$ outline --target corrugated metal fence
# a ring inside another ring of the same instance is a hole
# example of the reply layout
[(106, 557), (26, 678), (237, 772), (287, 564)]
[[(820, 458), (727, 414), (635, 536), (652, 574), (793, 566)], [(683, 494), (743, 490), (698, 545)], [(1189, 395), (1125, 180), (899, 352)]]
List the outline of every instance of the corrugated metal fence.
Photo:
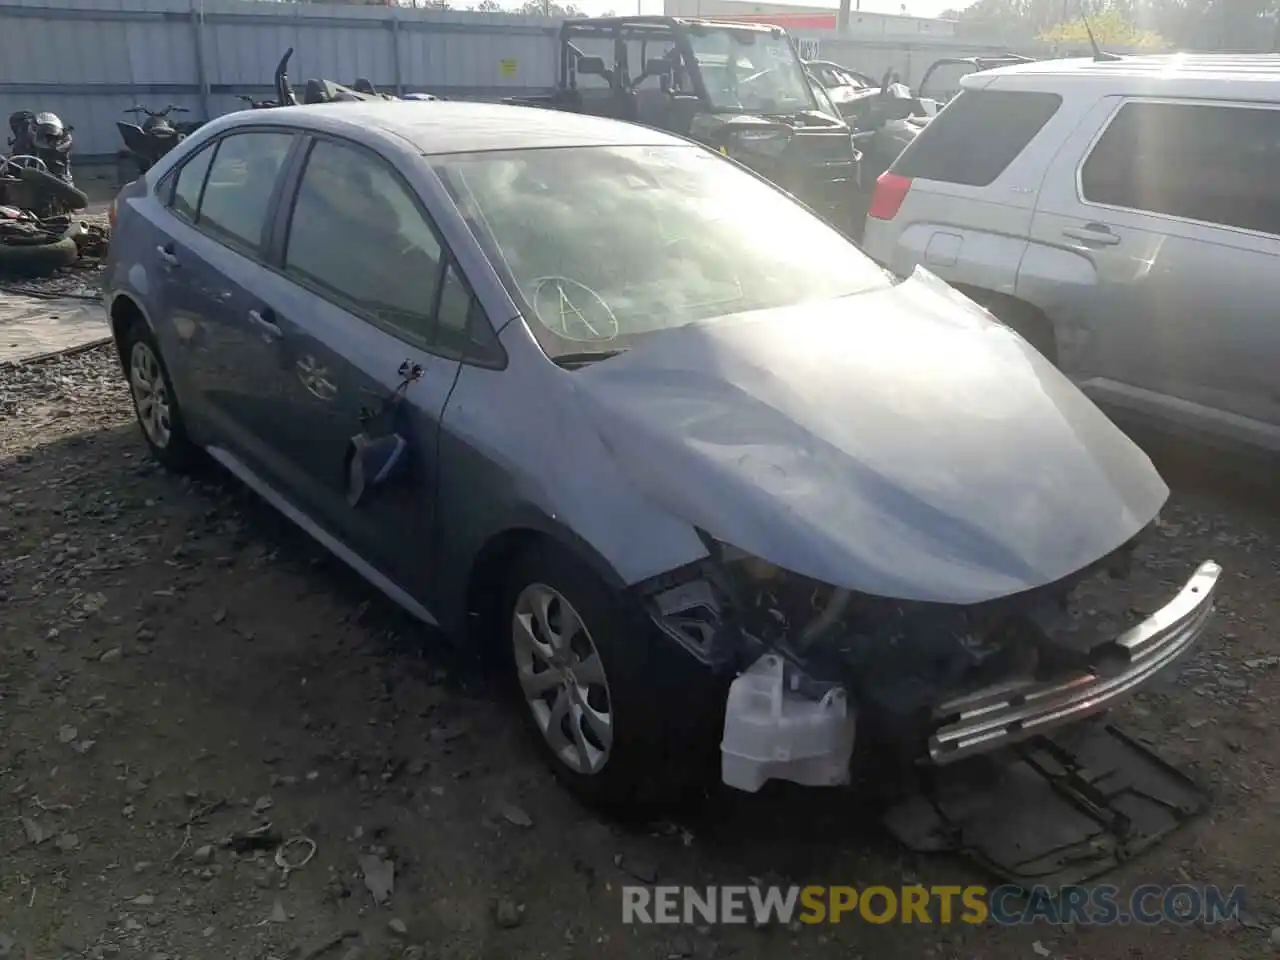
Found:
[[(0, 0), (0, 119), (18, 109), (52, 110), (76, 128), (78, 158), (83, 162), (110, 157), (120, 146), (115, 120), (128, 118), (123, 111), (139, 102), (155, 108), (171, 103), (186, 107), (190, 118), (209, 118), (244, 107), (235, 95), (270, 96), (273, 67), (287, 47), (295, 47), (290, 78), (325, 77), (349, 83), (361, 76), (388, 90), (436, 92), (446, 97), (488, 99), (553, 87), (556, 74), (556, 20), (512, 15), (380, 7), (227, 0)], [(994, 48), (971, 42), (811, 37), (803, 39), (807, 55), (821, 54), (877, 76), (892, 66), (910, 83), (937, 57), (980, 53)]]

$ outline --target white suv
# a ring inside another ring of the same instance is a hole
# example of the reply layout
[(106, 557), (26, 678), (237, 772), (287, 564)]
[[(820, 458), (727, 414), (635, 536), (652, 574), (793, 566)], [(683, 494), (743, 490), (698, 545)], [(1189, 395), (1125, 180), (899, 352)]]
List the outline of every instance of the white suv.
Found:
[(1030, 63), (966, 76), (961, 91), (879, 179), (869, 210), (863, 247), (874, 258), (903, 275), (920, 265), (956, 286), (1021, 333), (1120, 419), (1134, 419), (1187, 429), (1203, 437), (1280, 453), (1280, 57), (1172, 56)]

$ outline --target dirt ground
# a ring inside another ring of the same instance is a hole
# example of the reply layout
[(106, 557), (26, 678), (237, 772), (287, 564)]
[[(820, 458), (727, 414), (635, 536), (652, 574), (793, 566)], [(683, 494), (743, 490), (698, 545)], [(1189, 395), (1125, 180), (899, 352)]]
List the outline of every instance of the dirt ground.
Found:
[[(177, 481), (149, 462), (109, 347), (0, 372), (0, 958), (113, 957), (164, 960), (607, 957), (927, 958), (933, 960), (1165, 957), (1236, 960), (1280, 951), (1276, 856), (1279, 742), (1272, 739), (1280, 697), (1274, 624), (1280, 623), (1280, 515), (1263, 494), (1196, 477), (1178, 480), (1162, 532), (1142, 555), (1132, 603), (1153, 606), (1204, 557), (1227, 569), (1216, 627), (1174, 686), (1140, 698), (1122, 719), (1213, 789), (1214, 811), (1115, 875), (1115, 883), (1243, 883), (1251, 893), (1244, 924), (1154, 928), (885, 926), (665, 928), (622, 925), (619, 886), (639, 878), (667, 883), (965, 883), (984, 879), (960, 860), (906, 854), (846, 794), (780, 789), (720, 802), (684, 823), (629, 830), (586, 812), (555, 784), (528, 744), (515, 713), (465, 661), (403, 616), (232, 481)], [(274, 834), (314, 841), (315, 857), (286, 879), (245, 832), (267, 823)], [(394, 893), (376, 907), (363, 875), (394, 865)]]

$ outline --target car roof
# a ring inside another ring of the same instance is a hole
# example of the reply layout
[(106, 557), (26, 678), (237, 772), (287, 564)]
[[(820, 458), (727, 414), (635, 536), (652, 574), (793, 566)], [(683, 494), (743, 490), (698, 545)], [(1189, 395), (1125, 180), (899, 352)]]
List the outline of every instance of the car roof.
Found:
[(1000, 89), (1066, 92), (1082, 89), (1101, 95), (1231, 98), (1280, 102), (1280, 55), (1179, 54), (1122, 56), (1113, 61), (1099, 61), (1089, 58), (1036, 61), (998, 68), (967, 76), (960, 81), (964, 88), (996, 87)]
[(355, 101), (270, 109), (266, 112), (245, 110), (232, 115), (238, 121), (225, 126), (258, 125), (267, 122), (365, 139), (387, 136), (410, 142), (425, 155), (535, 148), (646, 145), (688, 145), (688, 141), (643, 125), (544, 108), (459, 101)]

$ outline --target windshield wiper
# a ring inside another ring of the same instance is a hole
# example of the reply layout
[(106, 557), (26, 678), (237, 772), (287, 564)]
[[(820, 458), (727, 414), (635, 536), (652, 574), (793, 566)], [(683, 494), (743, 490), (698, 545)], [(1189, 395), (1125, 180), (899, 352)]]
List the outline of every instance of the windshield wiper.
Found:
[(560, 354), (552, 358), (554, 363), (562, 367), (571, 368), (585, 365), (611, 358), (625, 352), (625, 348), (594, 351), (575, 352)]

